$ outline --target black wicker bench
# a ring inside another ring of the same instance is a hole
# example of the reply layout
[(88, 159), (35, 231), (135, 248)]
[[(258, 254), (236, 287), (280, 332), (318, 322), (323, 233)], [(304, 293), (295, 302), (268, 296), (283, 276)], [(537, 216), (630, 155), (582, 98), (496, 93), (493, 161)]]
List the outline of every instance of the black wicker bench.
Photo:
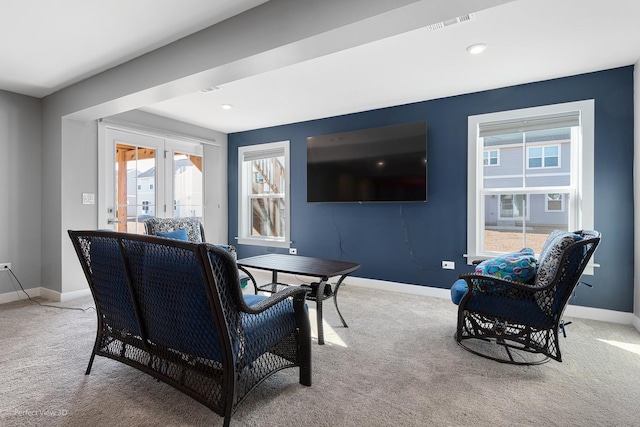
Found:
[(226, 250), (204, 243), (193, 243), (157, 237), (102, 231), (68, 231), (94, 297), (98, 319), (97, 336), (86, 374), (90, 373), (95, 355), (107, 357), (129, 365), (167, 383), (205, 405), (224, 418), (225, 426), (229, 425), (231, 416), (249, 392), (267, 377), (284, 368), (300, 367), (299, 383), (311, 386), (311, 337), (309, 320), (305, 305), (306, 288), (293, 287), (268, 297), (242, 294), (235, 260)]

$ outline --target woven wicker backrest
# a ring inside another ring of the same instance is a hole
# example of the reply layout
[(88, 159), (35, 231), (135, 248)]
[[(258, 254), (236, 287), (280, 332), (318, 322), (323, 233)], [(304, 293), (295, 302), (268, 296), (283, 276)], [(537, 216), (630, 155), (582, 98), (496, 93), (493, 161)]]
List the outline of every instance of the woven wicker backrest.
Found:
[(130, 270), (133, 291), (140, 311), (144, 329), (149, 340), (162, 347), (170, 348), (191, 355), (221, 361), (222, 357), (220, 343), (219, 328), (214, 317), (208, 291), (209, 284), (205, 265), (196, 245), (175, 241), (150, 242), (135, 240), (121, 239)]
[[(92, 232), (74, 232), (72, 239), (77, 239), (82, 250), (85, 270), (100, 313), (109, 325), (132, 331), (156, 345), (194, 356), (222, 362), (224, 348), (230, 348), (226, 324), (222, 309), (238, 318), (237, 310), (220, 303), (217, 287), (210, 280), (229, 281), (228, 274), (237, 276), (237, 269), (232, 256), (222, 249), (212, 246), (150, 236), (121, 233)], [(206, 248), (216, 254), (218, 272), (214, 275), (211, 271)]]
[(78, 236), (82, 266), (89, 275), (91, 288), (97, 308), (103, 315), (107, 323), (116, 330), (127, 331), (137, 335), (141, 333), (135, 314), (135, 310), (129, 289), (125, 268), (118, 241), (112, 238), (96, 236)]
[(583, 239), (570, 244), (563, 248), (557, 259), (552, 261), (553, 268), (551, 272), (554, 273), (548, 279), (548, 284), (542, 283), (537, 285), (542, 289), (536, 296), (538, 304), (545, 313), (560, 316), (590, 259), (598, 245), (600, 240), (600, 232), (586, 230), (574, 232)]
[(243, 345), (240, 338), (243, 334), (243, 330), (242, 317), (239, 308), (244, 302), (241, 288), (239, 284), (238, 270), (232, 254), (223, 249), (215, 245), (207, 244), (205, 255), (210, 263), (210, 269), (212, 276), (211, 282), (217, 296), (215, 303), (219, 304), (219, 311), (223, 316), (229, 332), (230, 341), (232, 350), (235, 359), (238, 355), (238, 349)]

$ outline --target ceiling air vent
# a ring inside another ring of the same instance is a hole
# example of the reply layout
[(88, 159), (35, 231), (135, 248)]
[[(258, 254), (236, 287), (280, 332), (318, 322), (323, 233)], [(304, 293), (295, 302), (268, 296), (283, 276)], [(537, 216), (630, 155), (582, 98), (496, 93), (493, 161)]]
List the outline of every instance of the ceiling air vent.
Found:
[(213, 87), (204, 88), (206, 89), (201, 89), (200, 92), (205, 93), (209, 93), (214, 91), (219, 90), (222, 88), (218, 86), (211, 86)]
[(460, 23), (465, 22), (472, 21), (476, 20), (474, 12), (470, 14), (465, 15), (445, 21), (433, 24), (426, 26), (427, 30), (432, 31), (439, 30), (451, 25)]

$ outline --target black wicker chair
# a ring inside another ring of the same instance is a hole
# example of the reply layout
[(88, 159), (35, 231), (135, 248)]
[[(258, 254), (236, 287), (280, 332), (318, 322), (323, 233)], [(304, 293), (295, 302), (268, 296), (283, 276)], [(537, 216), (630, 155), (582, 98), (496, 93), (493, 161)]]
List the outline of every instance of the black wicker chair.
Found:
[(194, 243), (151, 236), (101, 231), (68, 231), (94, 297), (98, 319), (97, 336), (86, 374), (90, 373), (95, 355), (101, 355), (127, 364), (165, 382), (202, 403), (224, 418), (224, 424), (228, 427), (232, 415), (248, 393), (266, 378), (283, 368), (300, 367), (299, 383), (311, 386), (311, 336), (309, 320), (305, 305), (306, 287), (291, 287), (270, 297), (243, 294), (238, 284), (238, 271), (232, 256), (226, 250), (204, 243)]
[(473, 353), (500, 362), (527, 365), (546, 363), (550, 358), (562, 362), (558, 338), (559, 328), (563, 328), (562, 315), (572, 293), (579, 281), (583, 271), (600, 242), (600, 233), (593, 231), (577, 231), (573, 233), (565, 232), (553, 232), (548, 238), (541, 252), (536, 276), (532, 283), (515, 282), (488, 275), (474, 274), (464, 274), (459, 277), (465, 281), (468, 289), (459, 302), (457, 328), (455, 339), (460, 346)]

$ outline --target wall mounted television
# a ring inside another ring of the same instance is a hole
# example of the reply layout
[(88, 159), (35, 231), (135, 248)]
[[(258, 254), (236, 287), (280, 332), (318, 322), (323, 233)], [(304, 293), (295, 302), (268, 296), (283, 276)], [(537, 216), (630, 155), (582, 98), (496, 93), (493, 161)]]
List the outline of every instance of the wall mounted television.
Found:
[(307, 137), (307, 202), (425, 202), (427, 198), (427, 122), (421, 121), (412, 123), (373, 128), (326, 135)]

